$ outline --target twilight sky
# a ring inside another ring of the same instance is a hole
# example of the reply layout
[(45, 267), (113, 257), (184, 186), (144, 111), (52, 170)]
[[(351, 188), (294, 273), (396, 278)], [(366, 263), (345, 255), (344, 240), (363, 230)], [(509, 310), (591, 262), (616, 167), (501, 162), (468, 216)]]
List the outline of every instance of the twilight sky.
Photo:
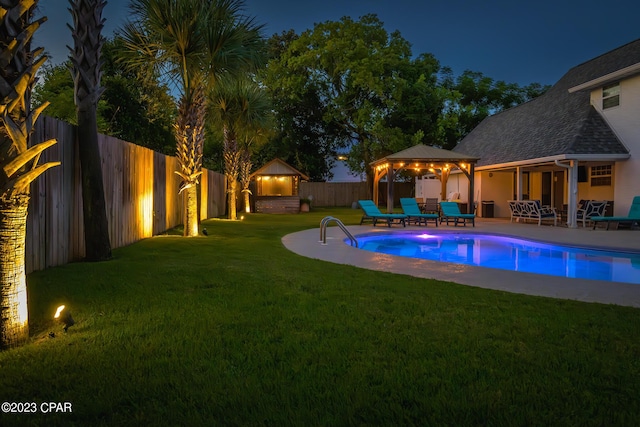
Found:
[[(456, 76), (467, 69), (480, 72), (493, 79), (524, 85), (534, 82), (553, 84), (572, 67), (640, 37), (640, 0), (541, 0), (535, 1), (509, 0), (339, 0), (245, 0), (246, 12), (265, 26), (265, 37), (293, 28), (298, 34), (318, 23), (331, 20), (336, 21), (347, 15), (355, 19), (369, 13), (377, 14), (389, 32), (399, 30), (402, 36), (411, 43), (413, 54), (432, 53), (442, 65), (451, 67)], [(48, 21), (36, 32), (34, 47), (43, 45), (52, 57), (53, 64), (61, 62), (68, 56), (67, 45), (72, 44), (71, 33), (65, 24), (71, 22), (68, 0), (39, 0), (40, 14), (48, 17)], [(103, 35), (108, 37), (126, 21), (129, 0), (108, 0), (102, 15), (106, 20)]]

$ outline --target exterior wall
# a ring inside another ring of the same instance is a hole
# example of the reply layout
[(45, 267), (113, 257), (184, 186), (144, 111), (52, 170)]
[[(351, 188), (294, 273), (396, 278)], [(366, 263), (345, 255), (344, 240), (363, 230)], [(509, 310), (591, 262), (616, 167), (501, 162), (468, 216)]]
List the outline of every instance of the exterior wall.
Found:
[(542, 173), (538, 172), (529, 172), (529, 200), (542, 200)]
[(615, 215), (627, 215), (631, 202), (634, 196), (640, 195), (640, 137), (640, 128), (639, 124), (640, 110), (640, 76), (635, 76), (620, 82), (620, 105), (602, 111), (602, 88), (591, 91), (591, 103), (604, 117), (620, 139), (630, 151), (632, 157), (625, 161), (617, 162), (615, 166), (615, 176), (619, 179), (614, 179)]
[(512, 172), (477, 172), (475, 175), (475, 188), (476, 188), (479, 206), (478, 211), (478, 216), (481, 216), (482, 212), (481, 206), (483, 201), (485, 202), (494, 201), (494, 217), (498, 218), (503, 217), (510, 218), (510, 211), (507, 201), (513, 199), (513, 176)]
[[(578, 182), (578, 191), (579, 199), (598, 200), (614, 200), (615, 196), (616, 174), (617, 166), (620, 162), (617, 165), (613, 163), (612, 172), (612, 182), (611, 186), (591, 186), (590, 179), (590, 169), (587, 170), (588, 182)], [(627, 211), (628, 213), (628, 206)]]

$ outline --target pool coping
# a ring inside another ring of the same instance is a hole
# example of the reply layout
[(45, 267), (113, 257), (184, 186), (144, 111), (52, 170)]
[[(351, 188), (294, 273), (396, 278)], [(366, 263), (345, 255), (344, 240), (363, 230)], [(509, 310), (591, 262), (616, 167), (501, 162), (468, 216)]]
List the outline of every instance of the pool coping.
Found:
[[(434, 279), (483, 288), (531, 295), (634, 307), (640, 307), (640, 285), (618, 282), (578, 279), (532, 273), (508, 271), (491, 268), (402, 257), (359, 250), (344, 243), (346, 236), (338, 227), (331, 226), (326, 229), (326, 245), (320, 242), (320, 232), (319, 228), (306, 230), (284, 236), (281, 241), (286, 248), (302, 256), (330, 262), (374, 270), (409, 275), (417, 278)], [(398, 227), (347, 226), (348, 231), (355, 236), (393, 231), (440, 231), (444, 232), (494, 234), (518, 238), (526, 238), (542, 242), (621, 251), (640, 252), (640, 240), (636, 230), (607, 230), (571, 229), (559, 227), (512, 223), (501, 221), (476, 221), (476, 227), (416, 226)]]

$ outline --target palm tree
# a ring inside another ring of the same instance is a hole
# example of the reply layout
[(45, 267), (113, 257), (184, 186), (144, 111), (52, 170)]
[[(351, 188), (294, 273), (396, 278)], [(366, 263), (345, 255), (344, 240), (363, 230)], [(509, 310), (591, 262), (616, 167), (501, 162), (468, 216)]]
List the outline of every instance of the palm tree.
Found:
[(179, 191), (186, 194), (184, 229), (184, 236), (198, 236), (197, 187), (201, 173), (203, 147), (205, 138), (204, 127), (206, 112), (206, 92), (215, 85), (222, 74), (236, 74), (252, 67), (258, 62), (262, 40), (260, 36), (261, 27), (242, 15), (243, 1), (237, 0), (131, 0), (132, 20), (122, 31), (128, 53), (124, 59), (129, 66), (145, 69), (151, 68), (153, 72), (176, 83), (176, 87), (180, 100), (175, 129), (178, 159), (181, 169), (175, 173), (182, 179)]
[(60, 161), (37, 165), (42, 151), (58, 142), (54, 139), (32, 145), (29, 141), (35, 122), (47, 103), (32, 110), (30, 106), (30, 94), (35, 82), (35, 74), (47, 59), (42, 48), (31, 50), (31, 41), (35, 32), (47, 18), (33, 19), (38, 0), (1, 0), (0, 5), (0, 164), (2, 171), (0, 176), (0, 349), (18, 346), (29, 338), (25, 260), (26, 224), (31, 182), (49, 168), (60, 164)]
[(251, 169), (251, 146), (261, 135), (263, 130), (267, 128), (270, 123), (270, 116), (271, 106), (266, 92), (257, 84), (246, 76), (245, 77), (222, 79), (213, 92), (211, 98), (211, 110), (214, 116), (221, 125), (223, 130), (223, 146), (224, 167), (228, 188), (229, 200), (228, 204), (229, 218), (233, 220), (237, 219), (236, 198), (238, 180), (241, 176), (242, 188), (245, 199), (245, 208), (249, 206), (249, 173)]
[(100, 33), (103, 26), (102, 11), (106, 3), (104, 0), (70, 0), (74, 24), (72, 31), (75, 47), (72, 51), (71, 59), (75, 91), (74, 91), (78, 129), (77, 134), (82, 177), (83, 218), (84, 224), (85, 257), (86, 261), (103, 261), (111, 258), (111, 246), (110, 242), (98, 139), (97, 116), (97, 103), (104, 89), (100, 85), (102, 71), (101, 50), (104, 40)]

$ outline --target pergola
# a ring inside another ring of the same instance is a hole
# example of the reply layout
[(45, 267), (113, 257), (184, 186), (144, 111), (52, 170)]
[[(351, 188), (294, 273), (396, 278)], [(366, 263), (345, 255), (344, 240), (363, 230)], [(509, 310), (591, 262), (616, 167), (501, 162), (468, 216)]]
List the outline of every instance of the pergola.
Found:
[(388, 183), (387, 190), (387, 209), (390, 213), (393, 209), (393, 184), (395, 175), (402, 170), (410, 170), (430, 172), (441, 181), (441, 199), (446, 201), (447, 191), (447, 181), (451, 171), (457, 169), (466, 175), (469, 180), (469, 190), (468, 199), (469, 207), (473, 207), (474, 201), (473, 197), (474, 191), (474, 172), (475, 164), (479, 158), (435, 147), (419, 144), (394, 154), (389, 155), (370, 163), (374, 169), (373, 192), (374, 203), (378, 204), (378, 194), (379, 182), (386, 174)]

